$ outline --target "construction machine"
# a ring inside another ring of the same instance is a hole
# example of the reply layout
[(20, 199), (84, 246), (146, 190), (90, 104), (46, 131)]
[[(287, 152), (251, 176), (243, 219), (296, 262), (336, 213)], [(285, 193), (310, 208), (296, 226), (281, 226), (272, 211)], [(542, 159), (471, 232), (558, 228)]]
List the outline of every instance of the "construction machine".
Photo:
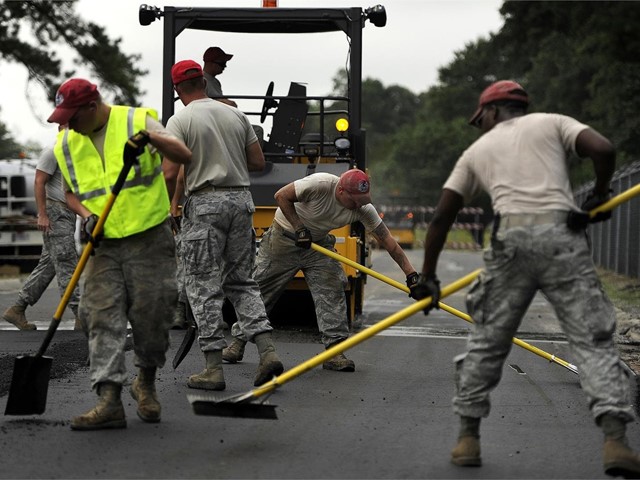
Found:
[[(346, 39), (346, 91), (338, 95), (307, 95), (307, 86), (315, 81), (310, 70), (309, 77), (290, 82), (287, 95), (274, 95), (274, 81), (268, 82), (265, 95), (240, 94), (236, 91), (228, 94), (234, 87), (226, 88), (224, 97), (233, 100), (239, 105), (252, 101), (262, 106), (253, 110), (243, 110), (253, 123), (271, 121), (271, 130), (261, 140), (266, 160), (265, 171), (251, 174), (251, 191), (256, 208), (254, 225), (258, 241), (270, 226), (277, 206), (274, 199), (275, 192), (291, 182), (316, 172), (328, 172), (338, 176), (351, 168), (367, 169), (365, 132), (362, 126), (361, 105), (363, 29), (368, 22), (380, 28), (386, 24), (386, 11), (380, 4), (370, 8), (234, 8), (166, 6), (162, 9), (142, 4), (139, 9), (139, 22), (143, 27), (161, 19), (163, 23), (163, 74), (162, 119), (165, 124), (174, 113), (176, 99), (169, 71), (176, 60), (176, 44), (178, 37), (188, 31), (229, 32), (255, 36), (255, 46), (262, 45), (260, 36), (284, 35), (292, 44), (298, 35), (316, 35), (318, 48), (322, 45), (322, 34), (343, 34)], [(338, 253), (362, 265), (370, 265), (369, 247), (362, 224), (357, 222), (331, 232), (337, 238), (336, 247)], [(344, 266), (348, 281), (346, 292), (349, 320), (353, 321), (362, 311), (366, 275), (349, 266)], [(291, 302), (301, 303), (312, 302), (303, 275), (299, 271), (271, 315), (272, 321), (278, 322), (278, 311), (291, 310)], [(273, 69), (286, 70), (287, 66), (314, 62), (314, 54), (307, 52), (298, 58), (276, 58), (273, 63)], [(271, 70), (251, 70), (253, 77), (268, 79)], [(201, 55), (207, 45), (203, 44), (197, 55)], [(267, 54), (256, 47), (256, 55)]]

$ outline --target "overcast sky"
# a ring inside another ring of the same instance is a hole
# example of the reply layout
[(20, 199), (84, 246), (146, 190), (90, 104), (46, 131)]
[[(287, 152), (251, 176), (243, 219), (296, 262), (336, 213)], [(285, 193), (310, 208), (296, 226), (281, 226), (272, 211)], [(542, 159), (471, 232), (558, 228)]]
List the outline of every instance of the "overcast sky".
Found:
[[(363, 33), (363, 76), (380, 80), (385, 86), (401, 85), (416, 93), (424, 92), (437, 82), (438, 68), (453, 61), (455, 52), (463, 49), (465, 45), (500, 29), (503, 23), (498, 11), (503, 0), (325, 0), (279, 0), (279, 7), (369, 7), (381, 3), (386, 8), (388, 20), (385, 27), (379, 28), (368, 22)], [(225, 72), (219, 76), (225, 94), (264, 95), (270, 80), (275, 82), (274, 95), (286, 95), (291, 81), (306, 83), (309, 95), (324, 95), (331, 92), (332, 78), (347, 63), (347, 45), (345, 35), (341, 33), (273, 36), (187, 31), (178, 36), (176, 60), (191, 58), (201, 63), (203, 51), (209, 46), (217, 45), (234, 55)], [(138, 24), (138, 7), (142, 3), (130, 0), (111, 0), (107, 2), (79, 0), (77, 10), (81, 17), (105, 27), (111, 38), (122, 38), (121, 48), (126, 54), (140, 53), (141, 67), (149, 72), (141, 81), (141, 89), (146, 92), (142, 99), (142, 105), (157, 109), (161, 116), (162, 66), (162, 19), (144, 28)], [(44, 146), (55, 141), (56, 127), (45, 122), (53, 109), (36, 83), (26, 85), (27, 73), (25, 67), (1, 61), (0, 81), (4, 88), (0, 89), (0, 118), (19, 142), (34, 141)], [(204, 0), (160, 1), (148, 0), (148, 4), (156, 6), (259, 7), (262, 0)], [(95, 81), (81, 65), (72, 65), (70, 55), (62, 55), (68, 59), (67, 68), (77, 68), (79, 75)], [(239, 102), (241, 109), (255, 111), (260, 109), (247, 100)]]

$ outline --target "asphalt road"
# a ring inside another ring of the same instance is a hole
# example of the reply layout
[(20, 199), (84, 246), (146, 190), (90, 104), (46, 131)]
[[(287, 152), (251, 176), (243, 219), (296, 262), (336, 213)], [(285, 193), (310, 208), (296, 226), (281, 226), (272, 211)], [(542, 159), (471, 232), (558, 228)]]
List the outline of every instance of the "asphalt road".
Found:
[[(455, 442), (458, 424), (450, 405), (453, 389), (453, 357), (464, 351), (467, 323), (442, 311), (426, 317), (420, 313), (346, 352), (356, 363), (356, 373), (331, 372), (316, 368), (280, 387), (267, 401), (276, 406), (277, 420), (235, 418), (194, 414), (186, 395), (197, 392), (186, 387), (186, 378), (203, 368), (203, 357), (196, 345), (175, 372), (169, 365), (184, 332), (172, 331), (167, 366), (159, 372), (158, 391), (164, 410), (161, 424), (145, 424), (135, 415), (135, 403), (126, 392), (123, 396), (128, 420), (127, 430), (76, 432), (69, 430), (69, 419), (93, 407), (96, 398), (89, 388), (88, 369), (82, 361), (87, 350), (81, 333), (71, 331), (73, 319), (65, 319), (48, 352), (54, 359), (54, 372), (50, 381), (47, 409), (43, 415), (22, 417), (4, 416), (0, 421), (0, 446), (3, 458), (0, 478), (440, 478), (606, 478), (601, 469), (602, 434), (594, 425), (575, 374), (515, 346), (504, 368), (503, 379), (492, 396), (493, 412), (482, 424), (483, 467), (468, 470), (449, 464), (449, 453)], [(40, 303), (28, 312), (41, 329), (35, 332), (0, 331), (0, 377), (8, 378), (15, 355), (36, 351), (59, 298), (51, 288)], [(571, 362), (571, 357), (547, 306), (537, 299), (520, 329), (519, 338)], [(307, 326), (276, 330), (276, 344), (286, 369), (297, 365), (321, 351), (317, 332)], [(406, 295), (369, 278), (362, 329), (412, 303)], [(258, 358), (256, 348), (249, 345), (243, 363), (225, 366), (228, 395), (250, 392)], [(480, 253), (447, 252), (441, 260), (440, 275), (444, 285), (481, 265)], [(402, 282), (402, 272), (376, 253), (373, 268)], [(640, 427), (633, 422), (628, 431), (632, 446), (640, 449)], [(16, 293), (0, 289), (0, 308), (7, 308)], [(464, 311), (463, 293), (445, 299), (445, 303)], [(411, 252), (412, 261), (419, 268), (422, 257), (420, 252)], [(0, 392), (0, 408), (5, 409), (6, 389)], [(128, 368), (133, 372), (131, 351), (127, 352)]]

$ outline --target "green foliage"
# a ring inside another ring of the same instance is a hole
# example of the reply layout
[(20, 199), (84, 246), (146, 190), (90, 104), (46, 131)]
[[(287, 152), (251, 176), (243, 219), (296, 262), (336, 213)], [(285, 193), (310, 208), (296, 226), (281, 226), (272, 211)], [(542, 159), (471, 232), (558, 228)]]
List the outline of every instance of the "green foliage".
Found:
[[(375, 196), (378, 202), (400, 197), (413, 200), (420, 205), (435, 205), (442, 186), (458, 157), (480, 134), (466, 123), (476, 107), (479, 94), (489, 84), (500, 79), (513, 79), (524, 85), (532, 100), (530, 111), (556, 112), (571, 116), (591, 126), (613, 141), (618, 153), (617, 167), (638, 159), (640, 120), (640, 64), (640, 38), (637, 33), (640, 22), (640, 2), (596, 2), (512, 1), (503, 3), (500, 12), (505, 22), (500, 30), (469, 44), (455, 54), (451, 62), (439, 69), (439, 84), (412, 98), (410, 91), (394, 98), (396, 86), (384, 87), (380, 82), (369, 79), (363, 83), (363, 122), (368, 127), (369, 166), (377, 185)], [(572, 158), (571, 177), (574, 187), (594, 179), (592, 163)], [(488, 198), (480, 198), (474, 205), (490, 211)], [(397, 102), (395, 110), (389, 101)]]
[(6, 127), (4, 123), (0, 122), (0, 159), (14, 158), (18, 158), (18, 155), (24, 150), (11, 136)]
[(29, 81), (34, 81), (42, 87), (53, 104), (56, 90), (63, 81), (77, 74), (75, 70), (62, 71), (63, 65), (57, 53), (63, 45), (69, 47), (75, 53), (74, 64), (79, 64), (89, 68), (93, 76), (100, 79), (101, 94), (112, 94), (115, 103), (120, 103), (137, 106), (142, 93), (137, 84), (138, 78), (148, 72), (137, 67), (141, 56), (137, 54), (127, 55), (120, 51), (121, 39), (112, 40), (106, 35), (104, 28), (80, 18), (74, 12), (75, 0), (54, 2), (41, 0), (29, 1), (10, 1), (0, 0), (0, 58), (5, 61), (23, 64), (29, 73)]

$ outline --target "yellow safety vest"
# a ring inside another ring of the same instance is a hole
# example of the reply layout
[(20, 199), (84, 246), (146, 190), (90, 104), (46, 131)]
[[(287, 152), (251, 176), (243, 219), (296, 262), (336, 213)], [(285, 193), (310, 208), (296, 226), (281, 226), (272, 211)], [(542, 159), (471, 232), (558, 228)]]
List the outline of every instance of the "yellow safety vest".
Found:
[[(120, 106), (111, 106), (104, 143), (104, 166), (99, 154), (90, 138), (71, 130), (63, 130), (58, 135), (54, 152), (63, 177), (73, 192), (87, 209), (99, 216), (103, 211), (111, 192), (124, 164), (123, 157), (124, 146), (127, 140), (138, 131), (146, 128), (146, 115), (151, 115), (154, 119), (158, 118), (157, 112), (151, 109)], [(151, 154), (148, 147), (131, 169), (127, 178), (113, 205), (104, 227), (104, 238), (122, 238), (148, 230), (166, 220), (169, 212), (170, 204), (161, 165), (161, 159), (158, 153)]]

